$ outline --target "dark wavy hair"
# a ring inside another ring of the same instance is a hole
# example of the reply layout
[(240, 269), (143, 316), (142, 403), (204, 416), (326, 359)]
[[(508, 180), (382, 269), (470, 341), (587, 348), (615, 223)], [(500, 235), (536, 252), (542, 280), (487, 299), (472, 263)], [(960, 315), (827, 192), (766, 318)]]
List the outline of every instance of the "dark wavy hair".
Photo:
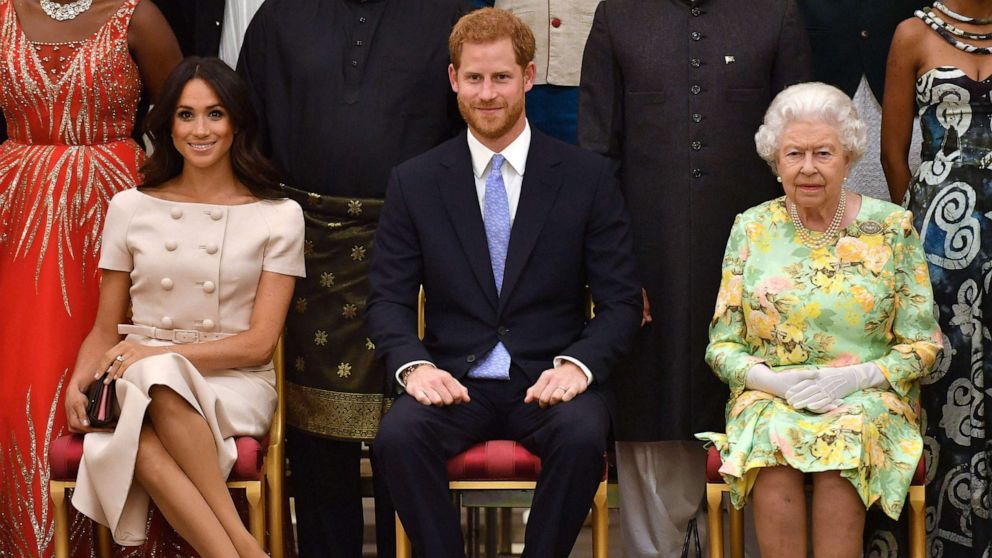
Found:
[(164, 83), (155, 105), (145, 120), (144, 131), (150, 139), (153, 151), (140, 170), (144, 180), (139, 188), (154, 188), (181, 174), (185, 161), (173, 144), (172, 133), (175, 111), (184, 88), (192, 80), (199, 79), (205, 82), (217, 96), (230, 118), (235, 133), (229, 154), (235, 176), (258, 199), (272, 199), (285, 197), (280, 188), (280, 174), (274, 165), (260, 150), (259, 121), (252, 102), (249, 88), (236, 72), (218, 58), (188, 57), (173, 70)]

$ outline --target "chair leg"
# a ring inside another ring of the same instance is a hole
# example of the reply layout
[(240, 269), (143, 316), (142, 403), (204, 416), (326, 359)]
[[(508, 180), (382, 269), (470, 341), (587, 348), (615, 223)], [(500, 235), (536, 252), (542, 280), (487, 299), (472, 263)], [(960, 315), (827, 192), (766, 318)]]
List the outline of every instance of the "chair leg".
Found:
[(68, 558), (69, 554), (69, 538), (68, 511), (66, 499), (66, 488), (65, 483), (58, 481), (50, 481), (49, 485), (50, 493), (53, 504), (55, 533), (54, 536), (54, 546), (55, 558)]
[(485, 508), (485, 529), (484, 552), (485, 558), (497, 558), (498, 526), (497, 528), (499, 508)]
[(730, 548), (731, 558), (744, 558), (744, 536), (743, 511), (735, 508), (732, 504), (728, 502), (728, 508), (730, 544)]
[(270, 457), (275, 463), (267, 469), (266, 478), (266, 483), (268, 491), (268, 496), (266, 500), (268, 516), (268, 523), (269, 541), (268, 550), (272, 558), (284, 558), (284, 504), (284, 473), (281, 455)]
[(593, 558), (608, 558), (608, 525), (609, 521), (607, 497), (607, 481), (605, 480), (600, 483), (593, 500), (592, 516), (592, 541), (593, 547), (592, 552)]
[(248, 506), (249, 524), (249, 530), (260, 546), (264, 548), (265, 542), (265, 515), (263, 507), (261, 481), (247, 483), (245, 489)]
[(709, 538), (710, 558), (724, 558), (722, 507), (723, 485), (717, 484), (707, 483), (706, 488), (707, 511)]
[(925, 536), (925, 524), (924, 520), (925, 508), (925, 486), (910, 486), (909, 491), (909, 501), (910, 505), (909, 522), (909, 548), (910, 558), (924, 558), (926, 549)]
[(498, 550), (499, 554), (510, 554), (512, 549), (513, 527), (513, 508), (500, 508), (499, 541)]
[(112, 545), (113, 541), (111, 532), (109, 527), (100, 524), (96, 524), (97, 546), (97, 555), (101, 558), (112, 558)]
[(412, 558), (412, 545), (397, 514), (395, 521), (396, 531), (396, 558)]

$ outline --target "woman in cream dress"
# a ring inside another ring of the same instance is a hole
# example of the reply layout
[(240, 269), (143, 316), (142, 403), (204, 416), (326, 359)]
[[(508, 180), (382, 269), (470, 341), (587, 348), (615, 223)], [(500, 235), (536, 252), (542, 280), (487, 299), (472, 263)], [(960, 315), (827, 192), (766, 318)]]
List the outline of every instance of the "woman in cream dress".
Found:
[[(148, 125), (155, 152), (142, 169), (146, 182), (137, 190), (121, 192), (111, 200), (103, 236), (101, 298), (96, 323), (82, 346), (65, 401), (71, 429), (87, 433), (73, 504), (80, 512), (111, 528), (115, 541), (126, 546), (144, 543), (149, 498), (177, 531), (202, 556), (265, 556), (240, 520), (224, 482), (236, 458), (234, 435), (262, 436), (268, 429), (276, 399), (271, 356), (282, 328), (296, 278), (304, 275), (302, 210), (294, 201), (278, 198), (274, 173), (256, 149), (256, 120), (246, 89), (234, 72), (217, 59), (189, 58), (168, 78)], [(86, 388), (107, 369), (115, 379), (121, 415), (113, 432), (93, 432), (85, 419)]]

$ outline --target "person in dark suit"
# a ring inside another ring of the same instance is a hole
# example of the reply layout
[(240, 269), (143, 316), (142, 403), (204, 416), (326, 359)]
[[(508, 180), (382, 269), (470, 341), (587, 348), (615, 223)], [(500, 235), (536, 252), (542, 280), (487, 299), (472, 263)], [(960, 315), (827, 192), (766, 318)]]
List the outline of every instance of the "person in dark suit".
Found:
[[(543, 460), (525, 540), (525, 556), (564, 557), (569, 554), (603, 473), (603, 458), (611, 423), (610, 371), (632, 342), (641, 316), (640, 285), (636, 277), (632, 239), (622, 198), (607, 160), (531, 130), (525, 115), (524, 93), (532, 87), (535, 75), (533, 34), (525, 24), (507, 11), (487, 8), (463, 16), (449, 38), (449, 78), (469, 131), (393, 169), (375, 241), (376, 248), (369, 276), (368, 323), (377, 354), (404, 390), (385, 417), (373, 446), (378, 457), (375, 474), (384, 476), (397, 511), (419, 555), (433, 557), (464, 556), (458, 512), (452, 507), (447, 489), (446, 460), (480, 441), (497, 438), (518, 440)], [(426, 336), (422, 342), (417, 335), (417, 296), (422, 284), (426, 295)], [(585, 320), (587, 285), (596, 304), (596, 318)]]

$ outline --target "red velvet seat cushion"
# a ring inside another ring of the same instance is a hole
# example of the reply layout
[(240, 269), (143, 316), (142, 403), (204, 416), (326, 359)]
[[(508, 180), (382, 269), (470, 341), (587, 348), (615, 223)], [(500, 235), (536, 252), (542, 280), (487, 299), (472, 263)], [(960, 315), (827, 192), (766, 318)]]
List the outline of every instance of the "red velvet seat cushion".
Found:
[[(707, 483), (722, 484), (724, 481), (718, 471), (722, 465), (722, 460), (719, 452), (716, 447), (710, 446), (708, 450), (706, 471)], [(921, 486), (925, 485), (925, 466), (924, 459), (920, 458), (914, 476), (911, 482), (911, 486)]]
[[(51, 469), (51, 480), (62, 481), (75, 481), (83, 453), (83, 435), (77, 434), (63, 435), (55, 440), (50, 447), (49, 454), (49, 461)], [(257, 480), (261, 478), (263, 459), (268, 447), (268, 435), (262, 441), (246, 436), (235, 438), (238, 456), (228, 480), (234, 481)]]
[(493, 440), (478, 444), (449, 460), (447, 467), (449, 480), (454, 481), (474, 480), (509, 481), (537, 481), (541, 468), (541, 460), (516, 441), (502, 440)]

